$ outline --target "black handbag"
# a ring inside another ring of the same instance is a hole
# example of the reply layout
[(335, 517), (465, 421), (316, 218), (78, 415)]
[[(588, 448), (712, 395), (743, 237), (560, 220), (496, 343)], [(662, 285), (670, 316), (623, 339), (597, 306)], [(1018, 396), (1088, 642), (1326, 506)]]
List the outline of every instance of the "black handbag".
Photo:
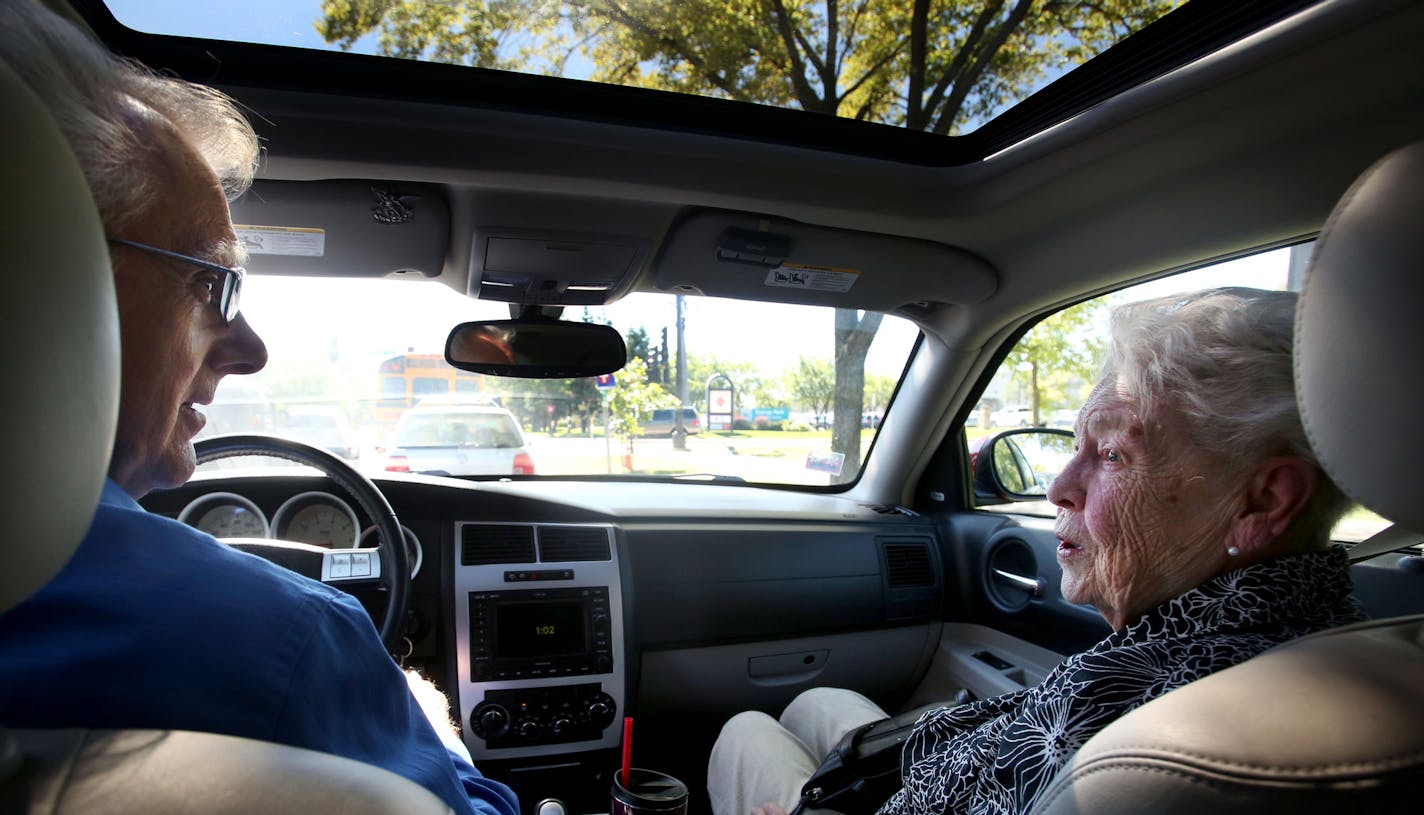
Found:
[(903, 745), (913, 729), (915, 723), (924, 711), (943, 706), (936, 703), (861, 726), (847, 733), (827, 755), (821, 765), (803, 787), (801, 797), (789, 815), (800, 815), (806, 809), (828, 809), (848, 815), (871, 815), (901, 788), (901, 756)]

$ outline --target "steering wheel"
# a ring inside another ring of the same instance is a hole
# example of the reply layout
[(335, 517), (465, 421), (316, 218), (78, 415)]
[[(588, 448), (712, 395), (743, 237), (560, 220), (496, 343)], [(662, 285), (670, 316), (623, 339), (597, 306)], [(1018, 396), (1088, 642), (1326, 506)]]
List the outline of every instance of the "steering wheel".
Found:
[(406, 654), (401, 645), (411, 581), (410, 567), (402, 528), (389, 503), (373, 482), (345, 461), (329, 452), (294, 440), (259, 434), (231, 434), (196, 440), (194, 447), (198, 464), (239, 456), (265, 456), (288, 460), (320, 470), (345, 490), (374, 522), (379, 537), (375, 549), (335, 550), (296, 542), (268, 539), (228, 539), (224, 543), (259, 556), (311, 578), (339, 586), (360, 580), (348, 575), (348, 568), (333, 568), (335, 555), (370, 553), (372, 575), (386, 595), (385, 611), (376, 625), (386, 649), (400, 661)]

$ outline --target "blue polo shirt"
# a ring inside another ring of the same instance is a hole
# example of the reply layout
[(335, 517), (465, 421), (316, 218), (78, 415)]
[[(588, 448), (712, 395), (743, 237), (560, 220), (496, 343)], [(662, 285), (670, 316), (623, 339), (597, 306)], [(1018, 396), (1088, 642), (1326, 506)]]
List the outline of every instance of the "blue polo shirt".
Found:
[[(446, 749), (409, 691), (405, 677), (384, 650), (371, 620), (358, 602), (339, 591), (223, 545), (196, 529), (144, 510), (113, 481), (107, 481), (92, 528), (68, 565), (37, 594), (0, 616), (0, 724), (20, 728), (169, 729), (214, 732), (308, 748), (383, 767), (421, 784), (461, 814), (519, 815), (515, 796), (506, 785), (484, 778), (469, 762)], [(8, 545), (43, 545), (38, 542), (12, 541)]]

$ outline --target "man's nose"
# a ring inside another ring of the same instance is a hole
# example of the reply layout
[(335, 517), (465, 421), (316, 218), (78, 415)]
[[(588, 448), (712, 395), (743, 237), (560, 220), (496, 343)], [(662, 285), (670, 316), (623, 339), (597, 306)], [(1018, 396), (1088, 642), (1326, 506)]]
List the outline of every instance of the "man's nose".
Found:
[(225, 333), (215, 344), (211, 357), (215, 369), (225, 374), (252, 374), (262, 369), (267, 364), (268, 354), (265, 344), (247, 322), (245, 316), (240, 313), (227, 327)]

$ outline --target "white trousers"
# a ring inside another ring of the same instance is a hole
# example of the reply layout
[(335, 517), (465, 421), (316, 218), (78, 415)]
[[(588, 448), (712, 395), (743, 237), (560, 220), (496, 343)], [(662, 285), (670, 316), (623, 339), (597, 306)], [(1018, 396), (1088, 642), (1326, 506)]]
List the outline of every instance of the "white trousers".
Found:
[(849, 690), (817, 687), (798, 695), (782, 713), (779, 721), (761, 712), (742, 712), (725, 723), (712, 749), (708, 771), (708, 788), (714, 815), (749, 815), (751, 807), (773, 802), (789, 812), (800, 798), (801, 790), (829, 752), (847, 732), (859, 726), (886, 718), (888, 714), (861, 694)]

